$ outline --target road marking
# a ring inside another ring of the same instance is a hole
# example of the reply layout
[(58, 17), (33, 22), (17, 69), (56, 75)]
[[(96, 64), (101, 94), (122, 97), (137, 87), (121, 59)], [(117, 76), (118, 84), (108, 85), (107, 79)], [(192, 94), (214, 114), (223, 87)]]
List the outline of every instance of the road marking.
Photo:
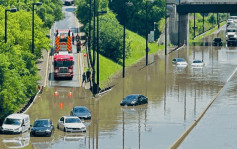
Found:
[(80, 53), (78, 53), (78, 76), (79, 80), (78, 78), (79, 82), (79, 88), (82, 84), (81, 83), (81, 74), (80, 67), (81, 69), (80, 64)]
[(229, 81), (236, 72), (237, 70), (237, 66), (236, 68), (229, 78), (228, 77), (227, 82), (229, 82)]
[(224, 88), (225, 86), (220, 89), (220, 90), (208, 105), (204, 110), (199, 116), (195, 121), (194, 119), (194, 121), (188, 129), (169, 147), (169, 149), (177, 149), (188, 135), (192, 130), (198, 123), (204, 115), (211, 105), (215, 100), (217, 97), (221, 92)]
[[(53, 73), (52, 68), (53, 56), (50, 56), (51, 60), (50, 67), (50, 71), (51, 75), (49, 79), (50, 81), (49, 80), (50, 84), (48, 85), (52, 86), (52, 77)], [(54, 43), (55, 45), (54, 37), (54, 33), (53, 34), (52, 43), (53, 41), (52, 46), (52, 48), (55, 48), (54, 45), (55, 47)], [(53, 32), (54, 32), (56, 27), (56, 22), (54, 23)], [(52, 51), (51, 50), (51, 52), (52, 52)]]

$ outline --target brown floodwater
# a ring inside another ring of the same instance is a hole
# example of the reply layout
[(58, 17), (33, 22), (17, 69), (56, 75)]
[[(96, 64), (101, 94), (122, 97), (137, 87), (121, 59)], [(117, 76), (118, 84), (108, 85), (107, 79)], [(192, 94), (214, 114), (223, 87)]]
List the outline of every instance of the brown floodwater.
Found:
[[(84, 121), (87, 127), (87, 133), (66, 133), (56, 129), (52, 138), (34, 137), (29, 137), (29, 132), (21, 135), (0, 135), (0, 146), (4, 147), (12, 145), (21, 145), (26, 144), (26, 148), (64, 148), (68, 147), (73, 148), (98, 148), (102, 149), (119, 148), (144, 148), (148, 149), (163, 148), (168, 148), (189, 126), (194, 121), (229, 78), (235, 69), (237, 63), (235, 59), (237, 53), (231, 50), (228, 50), (222, 47), (217, 48), (209, 47), (188, 47), (172, 53), (165, 58), (164, 56), (152, 55), (148, 57), (154, 62), (144, 68), (145, 61), (143, 60), (136, 65), (126, 69), (126, 75), (124, 79), (118, 77), (114, 79), (113, 83), (115, 84), (111, 91), (101, 96), (94, 98), (89, 91), (82, 88), (50, 87), (45, 88), (43, 93), (39, 95), (33, 105), (26, 113), (30, 115), (31, 123), (38, 118), (51, 118), (55, 127), (59, 118), (64, 115), (69, 115), (72, 108), (77, 105), (87, 106), (91, 111), (92, 119)], [(136, 93), (147, 95), (149, 101), (147, 105), (132, 107), (121, 107), (119, 104), (123, 97)], [(174, 66), (171, 62), (174, 57), (184, 57), (188, 62), (188, 67), (180, 67)], [(203, 58), (205, 63), (204, 68), (192, 68), (190, 64), (194, 58), (197, 59)]]
[[(97, 97), (93, 97), (90, 91), (79, 87), (62, 87), (65, 86), (74, 86), (74, 83), (78, 83), (78, 78), (72, 81), (64, 81), (62, 86), (60, 86), (61, 81), (55, 82), (51, 82), (51, 86), (45, 87), (43, 93), (39, 95), (32, 106), (26, 113), (30, 115), (31, 125), (36, 119), (43, 118), (50, 118), (53, 122), (56, 129), (51, 138), (39, 137), (30, 137), (29, 132), (18, 135), (0, 135), (0, 148), (36, 148), (43, 149), (47, 148), (60, 149), (70, 148), (71, 149), (130, 149), (147, 149), (168, 148), (190, 125), (195, 120), (221, 88), (226, 84), (236, 67), (237, 63), (236, 58), (237, 54), (234, 48), (203, 46), (188, 47), (173, 52), (167, 56), (154, 54), (149, 56), (149, 65), (145, 68), (145, 59), (142, 60), (137, 64), (127, 68), (124, 80), (118, 76), (114, 77), (111, 86), (114, 86), (111, 91)], [(66, 133), (56, 128), (57, 122), (60, 117), (65, 115), (69, 115), (73, 107), (78, 105), (87, 106), (91, 112), (92, 119), (84, 122), (87, 127), (87, 133)], [(148, 97), (148, 104), (134, 107), (120, 107), (121, 100), (129, 94), (143, 94)], [(186, 59), (189, 64), (185, 67), (179, 67), (172, 64), (172, 58), (182, 57)], [(204, 68), (191, 68), (192, 59), (203, 59), (205, 64)], [(68, 15), (66, 15), (69, 24), (71, 22)]]

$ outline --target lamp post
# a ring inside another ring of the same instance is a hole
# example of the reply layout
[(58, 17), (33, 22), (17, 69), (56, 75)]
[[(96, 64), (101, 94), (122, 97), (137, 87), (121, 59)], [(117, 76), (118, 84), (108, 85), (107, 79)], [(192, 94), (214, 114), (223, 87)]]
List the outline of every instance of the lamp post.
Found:
[(92, 0), (90, 0), (90, 5), (89, 18), (89, 32), (88, 37), (89, 35), (88, 40), (88, 50), (90, 62), (90, 64), (92, 64), (91, 57), (91, 11), (92, 5), (91, 7), (92, 3)]
[(104, 14), (108, 12), (106, 11), (98, 11), (97, 14), (97, 93), (99, 93), (99, 14)]
[(132, 6), (134, 4), (132, 2), (128, 2), (126, 3), (124, 0), (123, 8), (124, 6), (123, 10), (124, 8), (123, 12), (124, 10), (124, 20), (123, 25), (124, 23), (123, 30), (123, 71), (122, 76), (124, 79), (125, 75), (125, 51), (126, 37), (126, 26), (125, 28), (126, 20), (126, 8), (125, 10), (126, 5), (128, 6)]
[(38, 2), (36, 3), (32, 3), (32, 8), (33, 6), (32, 11), (32, 53), (34, 53), (34, 6), (36, 5), (37, 6), (42, 5), (42, 2)]
[(93, 28), (94, 26), (93, 33), (93, 59), (92, 68), (93, 66), (92, 75), (92, 79), (93, 87), (92, 90), (94, 96), (95, 94), (95, 88), (96, 90), (95, 85), (95, 47), (96, 49), (95, 45), (96, 47), (95, 43), (96, 45), (95, 39), (96, 41), (95, 36), (95, 25), (96, 11), (96, 7), (95, 9), (96, 5), (96, 0), (94, 0), (94, 5), (93, 3), (94, 7), (93, 10), (94, 14), (93, 19)]
[(18, 11), (17, 10), (17, 8), (13, 8), (9, 9), (6, 9), (5, 12), (5, 43), (7, 43), (7, 11), (14, 12)]
[(148, 3), (152, 3), (155, 1), (146, 1), (146, 67), (148, 64), (148, 32), (147, 29), (148, 31), (147, 26), (147, 7)]

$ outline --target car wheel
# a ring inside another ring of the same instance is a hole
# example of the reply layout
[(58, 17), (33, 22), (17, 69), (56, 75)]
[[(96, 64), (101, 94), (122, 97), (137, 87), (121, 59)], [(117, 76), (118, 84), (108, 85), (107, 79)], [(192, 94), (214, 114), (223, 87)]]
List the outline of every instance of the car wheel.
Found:
[(57, 125), (57, 129), (59, 129), (59, 125)]
[(66, 128), (64, 126), (64, 132), (66, 132)]

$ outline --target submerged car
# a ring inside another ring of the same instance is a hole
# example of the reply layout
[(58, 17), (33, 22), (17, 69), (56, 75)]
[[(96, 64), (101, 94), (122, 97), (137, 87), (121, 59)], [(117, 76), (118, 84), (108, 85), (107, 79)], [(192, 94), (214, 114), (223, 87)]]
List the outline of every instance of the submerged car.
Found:
[(201, 68), (205, 65), (203, 61), (204, 60), (193, 60), (192, 64), (191, 65), (192, 67), (196, 67)]
[(35, 121), (31, 130), (31, 136), (46, 136), (50, 137), (53, 134), (54, 130), (54, 126), (51, 120), (49, 119), (39, 119), (35, 120)]
[(86, 127), (82, 122), (77, 116), (65, 116), (61, 117), (58, 121), (57, 126), (57, 128), (64, 131), (65, 132), (86, 132)]
[(76, 116), (80, 118), (81, 119), (88, 120), (86, 119), (91, 119), (91, 114), (87, 107), (83, 106), (75, 106), (70, 113), (71, 116)]
[(132, 94), (130, 95), (129, 95), (123, 99), (120, 103), (121, 106), (126, 106), (124, 105), (130, 106), (134, 106), (148, 103), (148, 98), (146, 96), (138, 94)]
[(172, 64), (175, 64), (181, 66), (187, 66), (187, 63), (185, 59), (183, 58), (175, 58), (172, 60)]
[(221, 38), (214, 38), (213, 42), (213, 46), (222, 46), (222, 42)]

